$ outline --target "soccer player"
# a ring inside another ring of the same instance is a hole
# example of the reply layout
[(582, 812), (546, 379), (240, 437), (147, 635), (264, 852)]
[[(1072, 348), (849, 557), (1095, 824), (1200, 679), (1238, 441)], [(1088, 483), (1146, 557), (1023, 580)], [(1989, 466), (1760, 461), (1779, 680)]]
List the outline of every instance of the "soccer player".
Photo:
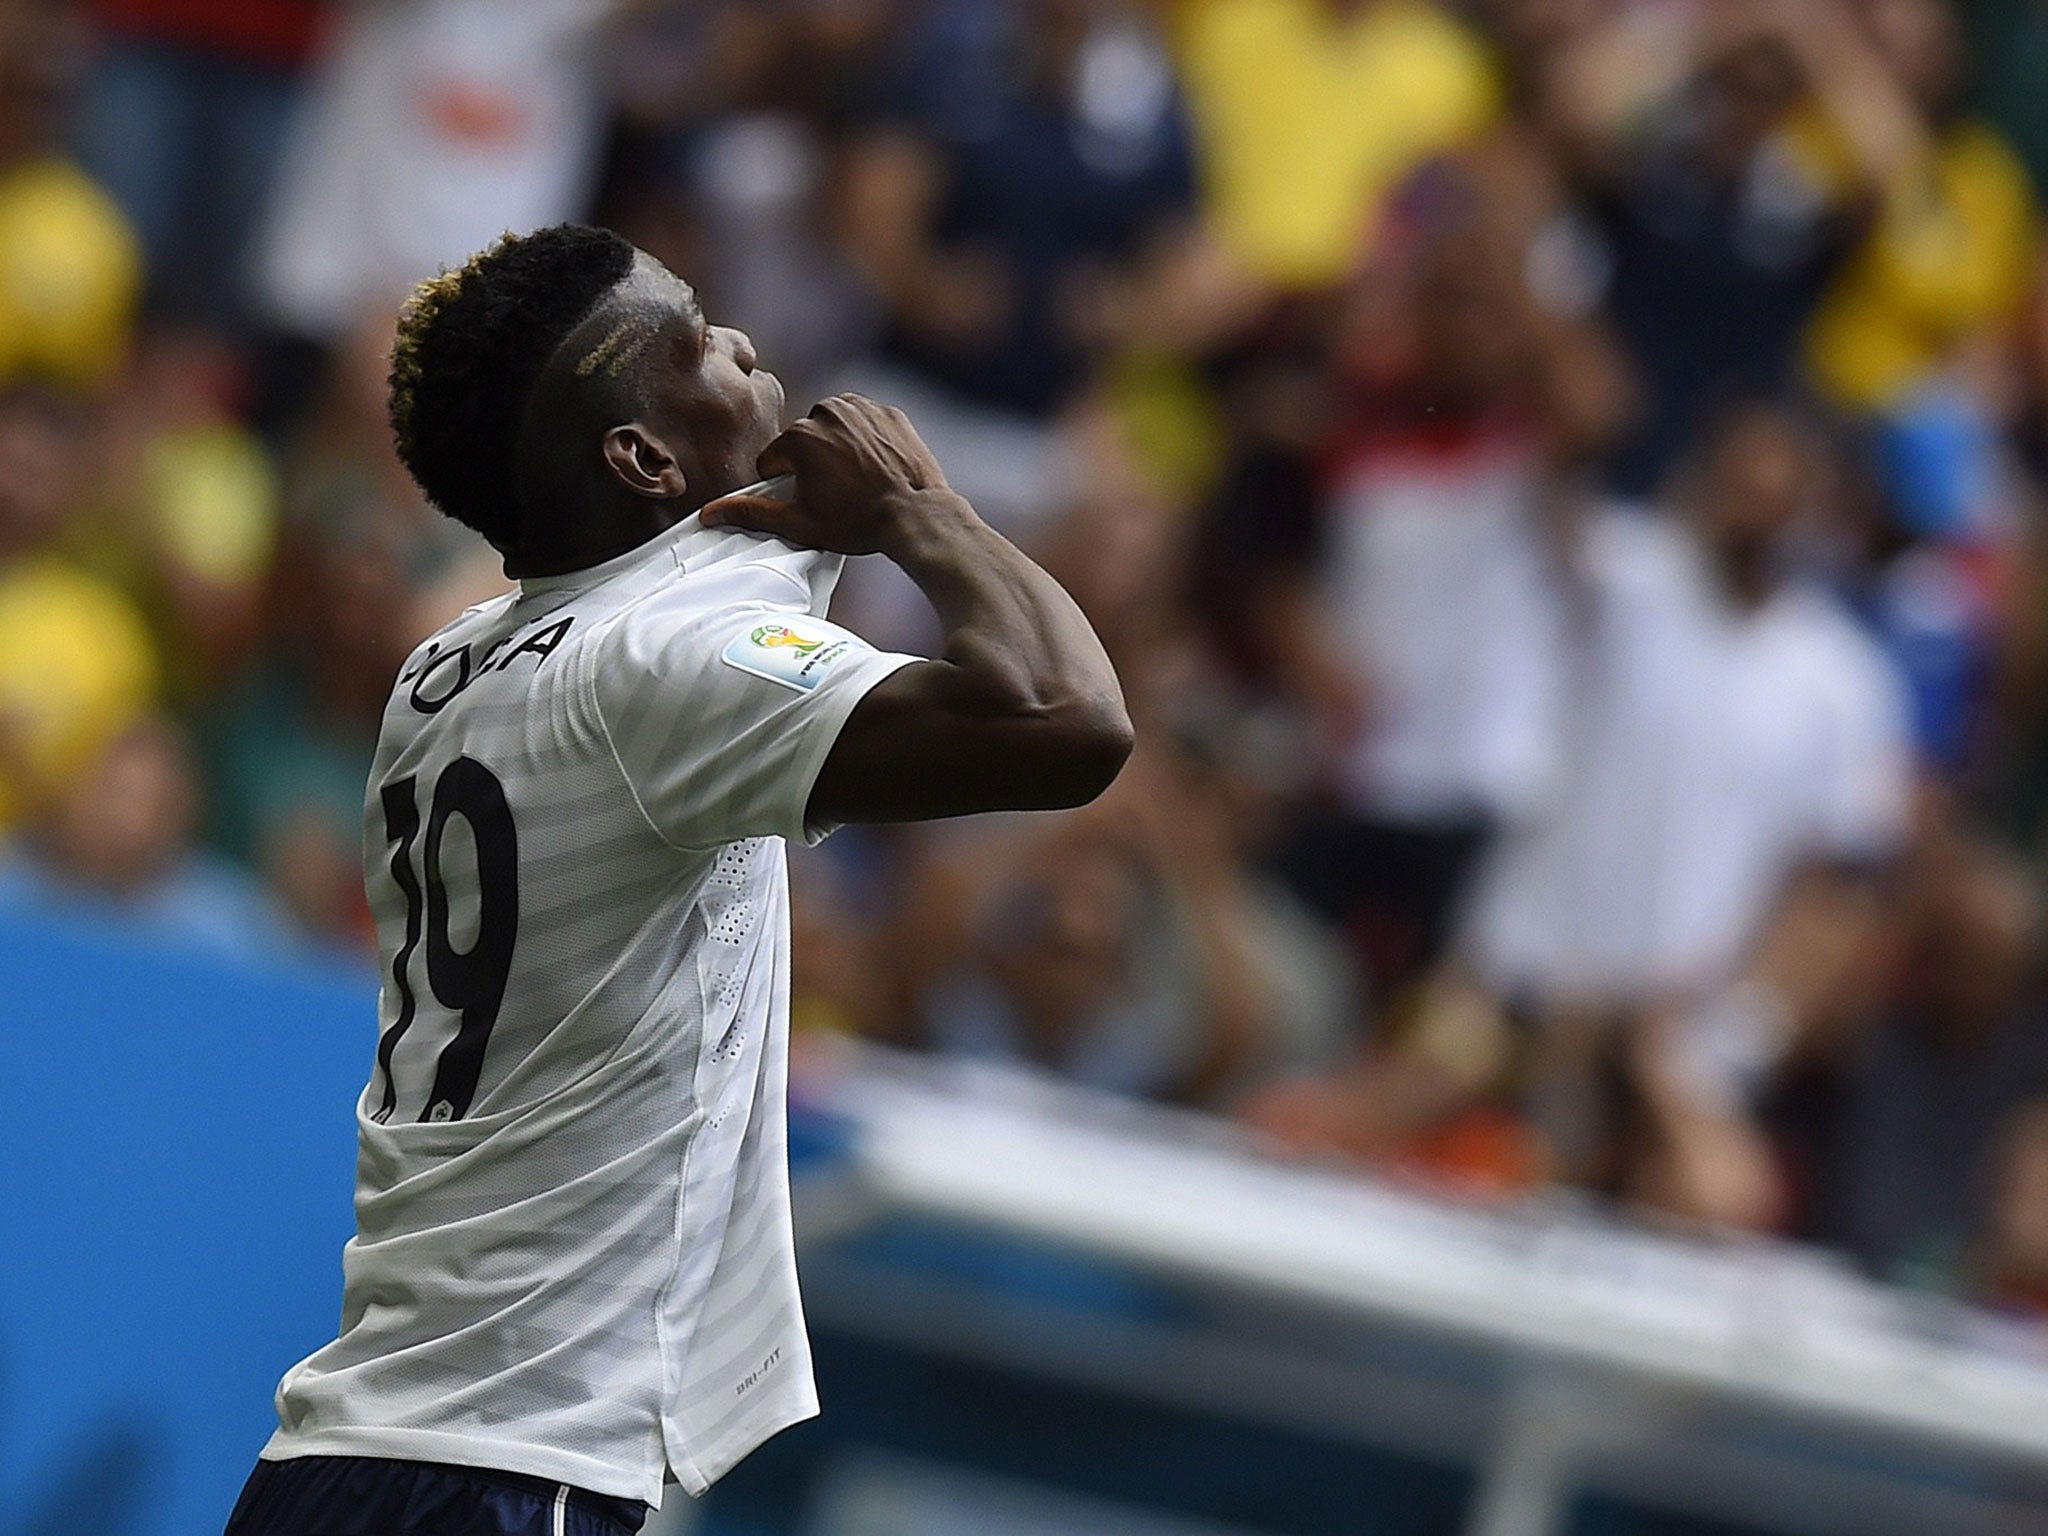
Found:
[[(1133, 741), (1117, 679), (1090, 625), (1059, 585), (975, 517), (899, 411), (843, 395), (782, 431), (783, 391), (742, 334), (707, 323), (689, 286), (615, 234), (559, 226), (502, 242), (418, 290), (403, 312), (391, 373), (391, 417), (401, 456), (429, 499), (500, 549), (518, 590), (466, 613), (410, 655), (387, 705), (366, 802), (366, 879), (385, 971), (374, 1069), (359, 1103), (358, 1236), (347, 1246), (341, 1336), (286, 1374), (276, 1396), (280, 1422), (228, 1525), (230, 1536), (462, 1536), (474, 1532), (593, 1536), (637, 1529), (669, 1479), (699, 1494), (765, 1438), (817, 1411), (793, 1258), (785, 1147), (788, 957), (785, 839), (818, 840), (838, 824), (1077, 805), (1105, 789)], [(882, 653), (822, 617), (845, 554), (882, 552), (929, 595), (946, 637), (937, 660)], [(728, 495), (761, 475), (794, 474), (790, 499)]]

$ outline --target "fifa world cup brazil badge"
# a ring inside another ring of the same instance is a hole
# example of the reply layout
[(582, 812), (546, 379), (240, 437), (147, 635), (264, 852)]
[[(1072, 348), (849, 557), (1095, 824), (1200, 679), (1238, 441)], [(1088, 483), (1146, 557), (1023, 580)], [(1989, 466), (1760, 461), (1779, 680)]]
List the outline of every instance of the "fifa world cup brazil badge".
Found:
[(816, 687), (828, 670), (843, 659), (869, 648), (860, 638), (828, 621), (802, 616), (756, 624), (733, 638), (722, 651), (722, 659), (739, 670), (805, 692)]
[(821, 647), (826, 642), (817, 638), (805, 638), (783, 624), (771, 624), (757, 627), (751, 632), (749, 640), (752, 645), (767, 649), (789, 648), (807, 656)]

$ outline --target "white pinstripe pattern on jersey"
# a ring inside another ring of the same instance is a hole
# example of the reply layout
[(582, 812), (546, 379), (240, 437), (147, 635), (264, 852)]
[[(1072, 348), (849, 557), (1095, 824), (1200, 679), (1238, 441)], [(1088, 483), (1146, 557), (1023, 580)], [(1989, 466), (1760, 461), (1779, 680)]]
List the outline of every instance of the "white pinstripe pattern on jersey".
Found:
[[(765, 623), (818, 636), (839, 559), (689, 522), (661, 541), (604, 566), (474, 609), (414, 654), (388, 704), (366, 807), (364, 868), (387, 973), (378, 1032), (391, 1031), (408, 988), (416, 1015), (391, 1052), (392, 1113), (380, 1122), (381, 1072), (359, 1100), (358, 1235), (346, 1248), (342, 1335), (286, 1376), (268, 1457), (358, 1453), (487, 1466), (658, 1504), (665, 1471), (698, 1493), (764, 1437), (816, 1409), (791, 1245), (786, 1169), (787, 889), (781, 838), (821, 835), (804, 821), (810, 786), (845, 717), (868, 688), (908, 660), (850, 642), (796, 685), (738, 668), (720, 655)], [(501, 786), (516, 838), (517, 932), (466, 1114), (425, 1118), (463, 1013), (441, 995), (485, 944), (484, 852), (470, 814), (432, 811), (451, 764), (468, 756)], [(421, 825), (404, 857), (426, 910), (395, 875), (383, 791), (410, 778)], [(412, 923), (422, 926), (400, 988), (391, 971)], [(412, 702), (422, 664), (432, 680), (426, 712)], [(569, 627), (541, 654), (532, 639), (566, 620)], [(423, 868), (434, 835), (440, 866)]]

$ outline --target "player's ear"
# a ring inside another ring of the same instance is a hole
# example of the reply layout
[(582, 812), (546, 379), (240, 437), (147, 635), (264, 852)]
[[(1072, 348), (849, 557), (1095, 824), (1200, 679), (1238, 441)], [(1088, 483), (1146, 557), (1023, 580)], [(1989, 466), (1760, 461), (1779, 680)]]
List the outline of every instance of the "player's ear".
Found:
[(685, 495), (687, 480), (675, 456), (656, 434), (637, 422), (610, 428), (603, 439), (602, 452), (610, 472), (633, 494), (656, 499), (673, 499)]

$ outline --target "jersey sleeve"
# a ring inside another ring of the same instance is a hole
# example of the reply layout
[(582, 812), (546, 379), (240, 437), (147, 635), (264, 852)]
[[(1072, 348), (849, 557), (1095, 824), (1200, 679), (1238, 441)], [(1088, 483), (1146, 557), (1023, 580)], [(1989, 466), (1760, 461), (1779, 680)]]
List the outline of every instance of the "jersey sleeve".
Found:
[(918, 657), (878, 650), (843, 627), (813, 615), (789, 581), (765, 571), (746, 588), (710, 606), (652, 599), (623, 616), (597, 648), (590, 677), (595, 713), (623, 775), (651, 826), (674, 846), (702, 848), (764, 834), (817, 843), (834, 828), (807, 822), (806, 808), (815, 780), (845, 721), (868, 690)]

